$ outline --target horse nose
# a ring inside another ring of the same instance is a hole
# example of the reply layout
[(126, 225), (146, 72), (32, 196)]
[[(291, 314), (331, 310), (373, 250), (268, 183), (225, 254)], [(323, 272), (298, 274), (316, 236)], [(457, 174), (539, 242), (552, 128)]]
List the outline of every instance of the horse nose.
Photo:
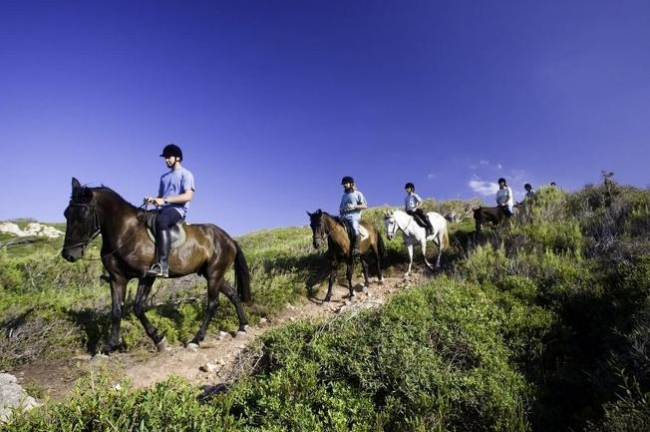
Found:
[(62, 250), (62, 257), (69, 262), (74, 262), (80, 258), (83, 254), (83, 250), (79, 251), (77, 249), (71, 250), (66, 248)]
[(313, 245), (315, 249), (318, 249), (320, 245), (320, 242), (316, 239), (313, 240)]
[(74, 259), (69, 252), (65, 249), (63, 249), (61, 255), (62, 253), (62, 257), (69, 262), (73, 262), (74, 260)]

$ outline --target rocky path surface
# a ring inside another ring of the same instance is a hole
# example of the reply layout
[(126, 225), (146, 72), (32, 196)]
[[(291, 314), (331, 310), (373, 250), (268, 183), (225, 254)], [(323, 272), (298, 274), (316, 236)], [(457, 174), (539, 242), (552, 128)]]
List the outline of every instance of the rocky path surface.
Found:
[(397, 277), (388, 277), (379, 285), (375, 279), (365, 291), (359, 284), (355, 288), (357, 294), (351, 301), (346, 298), (349, 289), (341, 285), (334, 286), (332, 301), (328, 304), (322, 302), (325, 289), (313, 299), (305, 299), (299, 304), (288, 304), (282, 312), (249, 328), (246, 333), (231, 334), (224, 332), (209, 334), (198, 349), (189, 349), (180, 345), (169, 346), (166, 352), (148, 352), (116, 353), (109, 356), (97, 356), (83, 355), (44, 364), (33, 365), (17, 374), (19, 380), (34, 384), (42, 390), (45, 399), (59, 400), (71, 393), (76, 380), (92, 371), (109, 370), (116, 379), (125, 378), (136, 388), (145, 388), (167, 379), (173, 375), (182, 377), (192, 384), (209, 387), (221, 384), (227, 384), (235, 380), (246, 362), (242, 357), (245, 348), (258, 336), (285, 323), (334, 316), (349, 310), (379, 306), (396, 293), (425, 282), (431, 276), (427, 274), (414, 274), (408, 279)]

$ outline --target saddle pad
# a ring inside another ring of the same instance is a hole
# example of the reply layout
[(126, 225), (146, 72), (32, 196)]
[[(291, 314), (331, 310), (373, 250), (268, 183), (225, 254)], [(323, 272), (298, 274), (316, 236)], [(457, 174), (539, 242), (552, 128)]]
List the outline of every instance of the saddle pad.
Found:
[[(368, 238), (369, 234), (366, 228), (362, 225), (359, 226), (359, 231), (361, 238), (362, 241)], [(348, 235), (351, 235), (351, 229), (348, 225), (347, 223), (342, 224), (345, 230)]]
[(366, 228), (362, 225), (360, 225), (359, 230), (361, 237), (362, 240), (364, 240), (368, 238), (369, 236), (369, 234)]
[[(171, 238), (172, 242), (171, 246), (172, 250), (181, 246), (185, 243), (186, 239), (186, 233), (183, 225), (186, 224), (182, 221), (177, 224), (171, 229)], [(155, 244), (155, 237), (151, 229), (147, 226), (147, 232), (150, 240)]]

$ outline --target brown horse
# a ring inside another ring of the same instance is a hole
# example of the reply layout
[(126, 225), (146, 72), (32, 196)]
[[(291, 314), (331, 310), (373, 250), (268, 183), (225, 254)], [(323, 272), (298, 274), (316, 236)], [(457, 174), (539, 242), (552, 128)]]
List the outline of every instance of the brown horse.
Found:
[[(155, 258), (155, 244), (148, 238), (147, 228), (141, 220), (148, 213), (133, 206), (108, 187), (89, 188), (81, 186), (78, 180), (73, 177), (71, 200), (64, 213), (67, 223), (62, 255), (66, 260), (73, 262), (83, 257), (86, 246), (98, 235), (102, 235), (101, 261), (109, 274), (112, 301), (111, 324), (111, 336), (101, 352), (109, 353), (123, 346), (120, 337), (120, 324), (128, 280), (137, 278), (139, 282), (135, 300), (134, 311), (148, 335), (161, 351), (166, 345), (164, 334), (160, 334), (147, 318), (144, 307), (155, 279), (145, 274)], [(206, 278), (208, 289), (208, 298), (205, 316), (199, 330), (190, 343), (198, 344), (203, 340), (210, 322), (217, 308), (219, 292), (223, 292), (236, 308), (240, 331), (245, 331), (246, 320), (240, 301), (251, 301), (250, 278), (247, 263), (239, 245), (225, 232), (213, 224), (185, 225), (186, 242), (170, 253), (170, 278), (196, 273)], [(223, 276), (233, 265), (239, 298)]]
[[(310, 218), (310, 224), (313, 234), (313, 246), (318, 250), (326, 236), (328, 243), (328, 257), (330, 265), (330, 274), (328, 291), (324, 300), (328, 303), (331, 299), (333, 286), (339, 261), (345, 260), (347, 267), (347, 276), (350, 298), (355, 296), (352, 284), (352, 277), (354, 261), (351, 251), (351, 242), (348, 234), (340, 220), (319, 209), (313, 213), (306, 212)], [(368, 237), (360, 241), (360, 260), (362, 264), (365, 286), (369, 285), (368, 267), (363, 254), (372, 249), (376, 257), (379, 282), (383, 281), (381, 266), (381, 257), (385, 255), (385, 250), (383, 240), (377, 229), (363, 220), (361, 224), (368, 232)]]
[(473, 210), (474, 214), (475, 224), (477, 232), (481, 232), (483, 224), (489, 222), (498, 225), (510, 217), (501, 205), (496, 207), (480, 207)]

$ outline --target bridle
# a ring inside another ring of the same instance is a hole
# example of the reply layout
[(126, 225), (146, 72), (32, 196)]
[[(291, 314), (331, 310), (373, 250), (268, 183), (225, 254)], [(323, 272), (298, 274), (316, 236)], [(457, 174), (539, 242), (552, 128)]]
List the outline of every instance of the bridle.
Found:
[(399, 224), (394, 214), (390, 214), (386, 219), (392, 219), (394, 228), (393, 232), (389, 232), (387, 229), (387, 234), (390, 238), (394, 237), (397, 233), (398, 230), (402, 230), (404, 232), (407, 227), (409, 226), (411, 221), (408, 222), (406, 226), (402, 228)]
[(322, 241), (326, 240), (330, 235), (331, 234), (331, 230), (328, 231), (327, 226), (327, 224), (325, 224), (325, 220), (321, 214), (320, 226), (319, 226), (321, 234), (320, 239)]
[(99, 235), (101, 231), (101, 227), (98, 214), (96, 208), (96, 204), (76, 203), (70, 203), (69, 206), (73, 207), (77, 207), (86, 208), (90, 211), (92, 211), (93, 223), (93, 230), (92, 234), (85, 239), (72, 245), (63, 247), (64, 250), (71, 249), (89, 244), (93, 240)]

